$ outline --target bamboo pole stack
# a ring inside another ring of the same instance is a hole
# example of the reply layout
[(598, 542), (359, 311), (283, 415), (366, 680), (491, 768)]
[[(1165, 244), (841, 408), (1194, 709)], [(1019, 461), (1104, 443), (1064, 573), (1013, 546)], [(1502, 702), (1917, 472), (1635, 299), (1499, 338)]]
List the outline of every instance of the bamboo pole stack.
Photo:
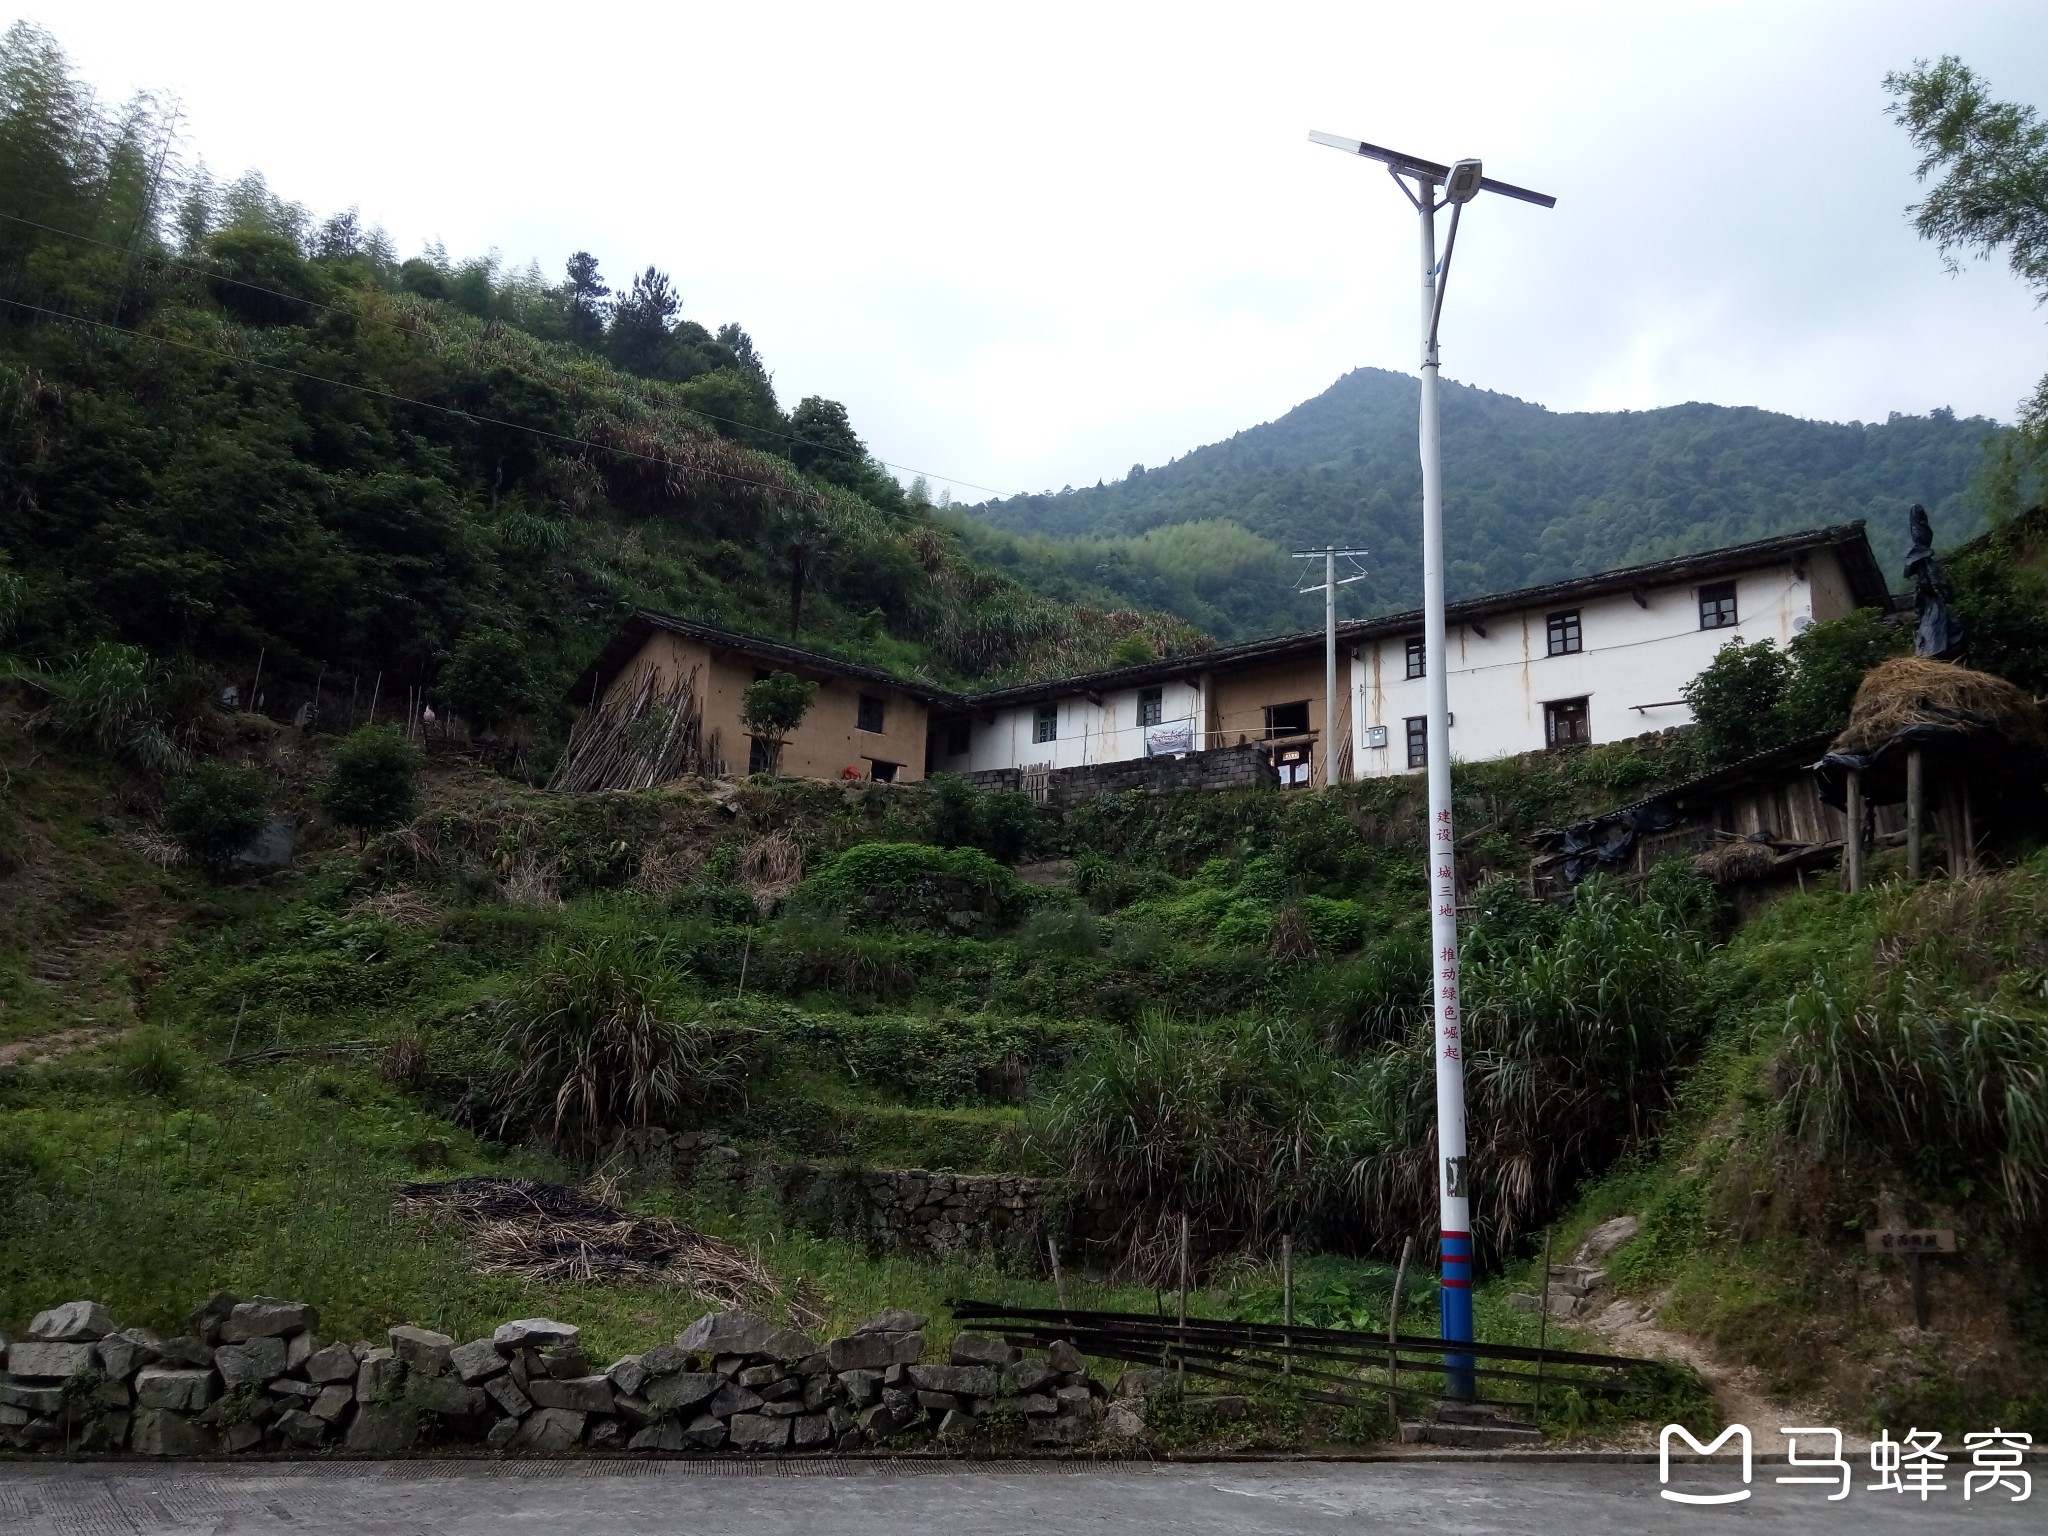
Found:
[(611, 689), (578, 720), (548, 788), (574, 792), (648, 789), (699, 769), (702, 759), (701, 710), (697, 693), (697, 669), (663, 684), (659, 670), (649, 668), (631, 685)]

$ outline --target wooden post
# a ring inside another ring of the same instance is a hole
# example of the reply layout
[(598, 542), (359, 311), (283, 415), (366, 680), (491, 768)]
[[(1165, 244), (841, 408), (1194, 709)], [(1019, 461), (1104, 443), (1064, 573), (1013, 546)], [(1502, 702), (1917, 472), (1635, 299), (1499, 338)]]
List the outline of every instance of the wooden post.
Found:
[(1847, 891), (1853, 893), (1861, 890), (1863, 881), (1863, 849), (1862, 845), (1863, 795), (1859, 770), (1851, 769), (1847, 775), (1845, 816), (1847, 823), (1845, 836), (1843, 865)]
[(1929, 1326), (1928, 1307), (1924, 1276), (1923, 1255), (1915, 1250), (1906, 1255), (1910, 1276), (1912, 1296), (1916, 1326), (1924, 1330)]
[(247, 708), (251, 712), (257, 712), (261, 677), (266, 652), (266, 648), (259, 646), (259, 655)]
[(1906, 774), (1907, 860), (1909, 881), (1919, 883), (1923, 877), (1924, 773), (1922, 749), (1916, 746), (1908, 749)]
[(1063, 1315), (1063, 1322), (1068, 1320), (1065, 1315), (1069, 1307), (1068, 1297), (1058, 1253), (1055, 1236), (1048, 1231), (1047, 1242), (1051, 1273), (1054, 1283), (1058, 1302)]
[[(1291, 1236), (1283, 1236), (1281, 1258), (1283, 1290), (1283, 1326), (1290, 1331), (1294, 1320), (1292, 1288), (1292, 1251)], [(1283, 1336), (1288, 1351), (1283, 1358), (1283, 1373), (1291, 1375), (1292, 1367), (1291, 1344), (1291, 1331)]]
[(1406, 1273), (1412, 1248), (1412, 1237), (1405, 1237), (1390, 1298), (1388, 1340), (1389, 1409), (1399, 1423), (1398, 1397), (1398, 1359), (1395, 1346), (1398, 1333), (1398, 1319)]
[(1542, 1261), (1544, 1278), (1540, 1298), (1539, 1348), (1535, 1387), (1534, 1413), (1540, 1415), (1544, 1367), (1544, 1354), (1547, 1346), (1548, 1299), (1550, 1292), (1552, 1239), (1554, 1233), (1546, 1229)]
[(1177, 1388), (1184, 1388), (1186, 1333), (1189, 1281), (1189, 1218), (1184, 1211), (1180, 1216), (1179, 1235), (1179, 1284), (1178, 1315), (1179, 1348), (1177, 1360)]

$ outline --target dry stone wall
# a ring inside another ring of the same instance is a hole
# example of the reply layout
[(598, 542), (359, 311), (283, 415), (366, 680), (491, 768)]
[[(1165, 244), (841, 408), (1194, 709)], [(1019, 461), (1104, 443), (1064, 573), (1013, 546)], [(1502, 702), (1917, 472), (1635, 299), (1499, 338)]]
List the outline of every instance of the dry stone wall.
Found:
[(1012, 1174), (963, 1174), (944, 1170), (843, 1168), (752, 1159), (713, 1131), (670, 1136), (663, 1145), (678, 1178), (686, 1183), (724, 1185), (735, 1200), (748, 1190), (766, 1196), (789, 1222), (815, 1234), (855, 1239), (877, 1253), (902, 1253), (938, 1259), (977, 1253), (989, 1254), (1032, 1274), (1045, 1269), (1049, 1234), (1069, 1257), (1081, 1256), (1114, 1234), (1119, 1214), (1102, 1198), (1076, 1194), (1064, 1180)]
[(516, 1319), (469, 1343), (410, 1324), (392, 1327), (383, 1342), (326, 1339), (312, 1306), (262, 1297), (246, 1300), (224, 1293), (204, 1304), (175, 1338), (118, 1326), (99, 1303), (78, 1301), (37, 1315), (25, 1340), (4, 1344), (6, 1371), (0, 1375), (0, 1444), (13, 1449), (168, 1456), (266, 1452), (395, 1456), (433, 1445), (467, 1445), (515, 1454), (557, 1454), (586, 1449), (652, 1452), (853, 1452), (919, 1438), (960, 1445), (972, 1437), (1051, 1446), (1080, 1444), (1099, 1433), (1106, 1394), (1073, 1346), (1058, 1342), (1033, 1358), (993, 1337), (957, 1335), (944, 1362), (927, 1360), (924, 1316), (890, 1309), (845, 1337), (823, 1342), (739, 1310), (707, 1314), (674, 1339), (600, 1367), (585, 1356), (578, 1327), (542, 1318)]
[[(1101, 794), (1142, 789), (1146, 794), (1277, 787), (1278, 781), (1267, 742), (1261, 741), (1179, 755), (1132, 759), (1051, 770), (1046, 777), (1046, 802), (1058, 806), (1083, 801)], [(1020, 791), (1024, 788), (1022, 769), (977, 770), (964, 776), (968, 782), (982, 789)]]

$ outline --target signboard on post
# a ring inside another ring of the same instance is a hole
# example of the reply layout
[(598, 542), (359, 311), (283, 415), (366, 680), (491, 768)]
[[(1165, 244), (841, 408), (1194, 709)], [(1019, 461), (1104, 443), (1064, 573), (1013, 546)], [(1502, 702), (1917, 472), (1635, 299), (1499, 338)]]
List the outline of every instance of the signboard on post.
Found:
[(1867, 1253), (1877, 1255), (1953, 1254), (1957, 1252), (1955, 1229), (1866, 1229), (1864, 1236)]

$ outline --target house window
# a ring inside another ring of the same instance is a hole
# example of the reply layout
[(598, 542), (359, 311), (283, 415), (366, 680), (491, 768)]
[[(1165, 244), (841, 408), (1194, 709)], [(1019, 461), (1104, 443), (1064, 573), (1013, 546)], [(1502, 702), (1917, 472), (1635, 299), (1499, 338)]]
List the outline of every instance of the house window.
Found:
[(1570, 610), (1547, 615), (1548, 655), (1555, 656), (1580, 653), (1582, 649), (1580, 610)]
[(875, 782), (895, 782), (901, 766), (893, 763), (870, 759), (870, 777)]
[(1034, 743), (1044, 743), (1056, 740), (1058, 735), (1058, 705), (1045, 705), (1037, 708), (1034, 721)]
[(945, 739), (945, 751), (948, 756), (962, 756), (969, 752), (971, 741), (971, 729), (968, 722), (961, 721), (948, 723)]
[(1274, 755), (1274, 765), (1280, 786), (1284, 788), (1310, 786), (1313, 777), (1311, 749), (1305, 745), (1278, 750)]
[(1586, 697), (1554, 701), (1545, 704), (1546, 740), (1551, 747), (1586, 743), (1590, 741), (1589, 702)]
[(1267, 739), (1309, 734), (1309, 702), (1304, 700), (1282, 704), (1265, 706)]
[(1153, 726), (1163, 722), (1163, 689), (1154, 688), (1141, 691), (1138, 700), (1138, 714), (1140, 726)]
[(1407, 766), (1412, 769), (1427, 767), (1428, 758), (1428, 724), (1426, 715), (1405, 718), (1405, 728), (1407, 748)]
[(884, 700), (877, 696), (861, 694), (858, 700), (857, 722), (859, 730), (874, 733), (881, 733), (884, 729), (885, 709)]
[(1698, 590), (1699, 612), (1699, 627), (1704, 630), (1736, 626), (1738, 622), (1736, 582), (1730, 582), (1702, 585)]
[(1419, 679), (1426, 676), (1426, 646), (1424, 637), (1409, 638), (1405, 643), (1406, 675), (1408, 679)]

